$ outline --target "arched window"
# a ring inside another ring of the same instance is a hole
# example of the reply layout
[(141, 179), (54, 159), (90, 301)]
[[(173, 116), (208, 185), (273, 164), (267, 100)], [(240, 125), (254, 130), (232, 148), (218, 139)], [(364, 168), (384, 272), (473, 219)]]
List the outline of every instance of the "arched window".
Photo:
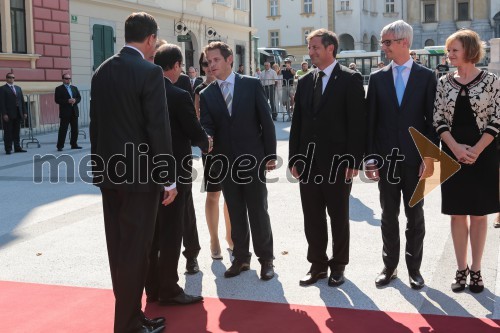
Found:
[(435, 43), (433, 39), (427, 39), (425, 42), (425, 46), (435, 46)]
[(341, 34), (339, 38), (339, 51), (348, 50), (354, 50), (354, 40), (352, 36), (348, 34)]

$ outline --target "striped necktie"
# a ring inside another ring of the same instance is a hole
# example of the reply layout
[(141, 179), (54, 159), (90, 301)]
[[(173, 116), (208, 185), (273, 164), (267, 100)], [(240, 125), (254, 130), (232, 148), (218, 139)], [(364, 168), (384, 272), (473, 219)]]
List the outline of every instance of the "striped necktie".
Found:
[(232, 115), (232, 97), (229, 86), (230, 84), (231, 83), (227, 82), (223, 81), (225, 82), (221, 82), (221, 88), (223, 96), (224, 99), (227, 106), (228, 111), (230, 116)]

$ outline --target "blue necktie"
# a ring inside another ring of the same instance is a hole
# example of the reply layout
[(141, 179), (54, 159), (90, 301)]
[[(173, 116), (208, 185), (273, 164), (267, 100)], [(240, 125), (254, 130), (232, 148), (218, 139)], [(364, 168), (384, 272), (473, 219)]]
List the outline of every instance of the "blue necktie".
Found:
[(401, 104), (405, 89), (405, 86), (404, 81), (402, 75), (402, 71), (404, 70), (405, 66), (396, 66), (397, 72), (398, 72), (396, 77), (395, 86), (397, 97), (399, 105), (401, 105)]
[(73, 98), (71, 89), (70, 85), (65, 85), (66, 88), (70, 96), (70, 98)]

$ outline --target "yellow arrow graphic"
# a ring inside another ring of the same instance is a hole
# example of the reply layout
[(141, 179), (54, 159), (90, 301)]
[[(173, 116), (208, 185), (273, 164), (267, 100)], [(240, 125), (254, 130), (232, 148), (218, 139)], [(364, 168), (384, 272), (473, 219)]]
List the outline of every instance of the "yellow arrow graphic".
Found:
[(460, 170), (461, 166), (458, 162), (443, 151), (416, 129), (410, 126), (409, 131), (422, 159), (425, 157), (429, 157), (440, 162), (434, 172), (432, 176), (426, 179), (420, 179), (414, 192), (410, 200), (409, 204), (410, 208), (414, 206), (418, 203), (428, 194), (434, 189), (443, 183)]

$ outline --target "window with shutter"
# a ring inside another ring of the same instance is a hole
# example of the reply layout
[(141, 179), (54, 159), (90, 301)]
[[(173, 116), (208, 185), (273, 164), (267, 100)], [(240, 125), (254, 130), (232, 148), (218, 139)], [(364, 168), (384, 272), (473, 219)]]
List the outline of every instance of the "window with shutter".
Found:
[(93, 43), (93, 57), (94, 61), (93, 70), (96, 70), (107, 58), (111, 57), (114, 53), (114, 37), (113, 28), (109, 26), (99, 25), (97, 24), (93, 26), (93, 37), (92, 35)]

